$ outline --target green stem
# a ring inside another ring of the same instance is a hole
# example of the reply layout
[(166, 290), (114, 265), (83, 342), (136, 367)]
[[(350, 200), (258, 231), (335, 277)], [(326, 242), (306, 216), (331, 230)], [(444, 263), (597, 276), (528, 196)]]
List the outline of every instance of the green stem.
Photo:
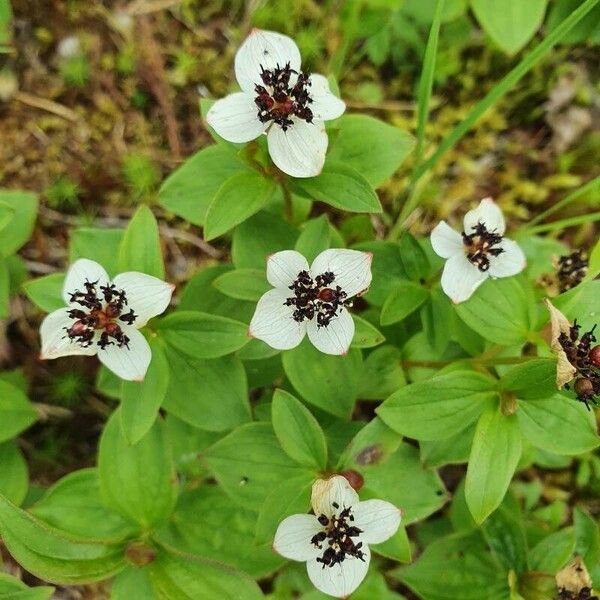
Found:
[(522, 364), (538, 358), (539, 357), (501, 357), (497, 358), (493, 357), (486, 358), (478, 357), (459, 359), (455, 359), (447, 361), (430, 361), (408, 360), (399, 361), (402, 367), (409, 368), (442, 368), (458, 362), (467, 362), (476, 365), (485, 365), (489, 366), (498, 365), (511, 365)]
[(285, 218), (289, 223), (293, 223), (293, 211), (292, 196), (286, 182), (282, 181), (281, 186), (284, 202), (284, 212)]
[(573, 191), (560, 201), (531, 219), (531, 220), (526, 228), (528, 229), (542, 221), (549, 216), (561, 210), (582, 196), (595, 189), (596, 188), (600, 188), (600, 176), (597, 176), (578, 189)]
[(588, 214), (572, 217), (532, 227), (526, 227), (520, 231), (529, 234), (534, 234), (566, 228), (600, 220), (600, 212), (597, 212)]
[[(526, 74), (593, 8), (598, 4), (599, 0), (586, 0), (564, 20), (564, 21), (548, 34), (544, 40), (528, 54), (497, 84), (473, 108), (467, 117), (457, 125), (441, 143), (433, 154), (415, 169), (412, 179), (413, 183), (418, 182), (427, 172), (432, 170), (444, 154), (453, 147), (471, 128), (480, 117), (493, 105), (499, 100)], [(416, 207), (420, 200), (418, 196), (411, 194), (401, 211), (394, 229), (402, 230), (401, 226)]]

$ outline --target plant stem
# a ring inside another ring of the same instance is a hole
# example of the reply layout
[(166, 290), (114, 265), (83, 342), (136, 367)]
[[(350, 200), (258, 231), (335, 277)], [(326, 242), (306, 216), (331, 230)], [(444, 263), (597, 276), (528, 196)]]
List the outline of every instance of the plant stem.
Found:
[(475, 365), (513, 365), (525, 363), (540, 357), (491, 357), (487, 358), (481, 357), (475, 357), (471, 358), (457, 359), (445, 361), (430, 361), (408, 360), (399, 361), (402, 367), (409, 368), (441, 368), (457, 362), (468, 362)]
[(526, 232), (529, 234), (535, 234), (543, 232), (550, 231), (583, 224), (600, 220), (600, 212), (595, 212), (585, 215), (581, 215), (560, 220), (532, 227), (527, 227), (521, 230), (521, 232)]
[(292, 196), (290, 191), (286, 183), (282, 180), (281, 186), (284, 202), (284, 213), (286, 220), (291, 224), (293, 220), (293, 211)]
[(529, 223), (524, 229), (529, 229), (549, 216), (562, 209), (590, 191), (594, 190), (596, 188), (600, 188), (600, 176), (597, 177), (589, 181), (584, 185), (576, 190), (573, 191), (560, 201), (531, 219)]

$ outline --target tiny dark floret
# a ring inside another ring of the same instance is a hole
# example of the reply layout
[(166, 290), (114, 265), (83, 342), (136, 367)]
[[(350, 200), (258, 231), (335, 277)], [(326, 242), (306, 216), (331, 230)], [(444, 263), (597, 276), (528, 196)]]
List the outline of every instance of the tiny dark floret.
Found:
[(71, 304), (76, 304), (82, 307), (68, 310), (68, 316), (75, 322), (69, 327), (65, 327), (66, 335), (71, 341), (77, 343), (84, 348), (92, 346), (97, 332), (99, 333), (99, 338), (96, 343), (103, 350), (113, 344), (120, 348), (124, 347), (129, 348), (130, 339), (123, 331), (118, 321), (131, 325), (136, 321), (137, 316), (132, 309), (123, 314), (127, 301), (126, 292), (116, 288), (114, 284), (109, 284), (105, 286), (98, 286), (98, 281), (92, 282), (86, 281), (84, 285), (85, 291), (77, 290), (69, 295)]
[(559, 287), (561, 293), (573, 288), (583, 281), (588, 271), (588, 258), (584, 251), (579, 249), (570, 254), (559, 257), (557, 267), (557, 275)]
[(492, 231), (488, 231), (484, 223), (479, 222), (478, 224), (472, 227), (473, 233), (468, 234), (462, 231), (462, 237), (468, 260), (477, 267), (480, 271), (485, 272), (489, 270), (490, 266), (490, 257), (498, 257), (504, 250), (500, 247), (496, 247), (503, 241), (503, 236)]

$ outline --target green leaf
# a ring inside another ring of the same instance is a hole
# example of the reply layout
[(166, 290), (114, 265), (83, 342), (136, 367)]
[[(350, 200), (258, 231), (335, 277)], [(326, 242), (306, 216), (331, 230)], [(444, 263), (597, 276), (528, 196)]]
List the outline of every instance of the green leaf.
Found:
[(400, 352), (396, 347), (387, 344), (369, 353), (364, 362), (364, 374), (361, 380), (359, 392), (359, 398), (367, 400), (383, 400), (398, 389), (406, 384), (406, 380), (404, 372), (401, 365), (402, 356)]
[(256, 543), (261, 544), (272, 544), (279, 523), (288, 516), (295, 514), (301, 514), (306, 512), (310, 504), (311, 489), (315, 479), (314, 475), (307, 473), (300, 476), (283, 481), (271, 488), (260, 509), (256, 525)]
[(148, 274), (161, 279), (165, 279), (165, 272), (159, 237), (158, 224), (150, 208), (143, 204), (137, 210), (128, 225), (120, 245), (118, 257), (119, 272), (136, 271)]
[[(587, 512), (579, 507), (575, 507), (573, 512), (574, 526), (576, 537), (576, 546), (574, 550), (576, 554), (580, 555), (588, 569), (597, 571), (600, 558), (600, 530), (594, 518)], [(594, 576), (592, 573), (592, 578), (594, 581)]]
[(501, 378), (499, 382), (499, 390), (512, 392), (519, 398), (530, 400), (534, 400), (548, 398), (556, 394), (556, 361), (553, 359), (533, 359), (516, 366), (507, 371)]
[(10, 295), (11, 289), (10, 275), (7, 262), (4, 258), (0, 256), (0, 319), (6, 318), (9, 314)]
[(41, 309), (46, 312), (52, 312), (57, 309), (64, 308), (64, 301), (62, 298), (62, 289), (64, 284), (65, 276), (63, 273), (54, 273), (49, 275), (44, 276), (26, 281), (22, 286), (25, 293), (32, 302)]
[(98, 468), (102, 496), (107, 505), (143, 528), (148, 529), (168, 518), (172, 511), (177, 496), (178, 486), (174, 471), (170, 447), (166, 438), (163, 421), (157, 421), (144, 437), (134, 446), (129, 446), (121, 430), (119, 409), (109, 419), (102, 434), (99, 445)]
[[(432, 350), (440, 355), (444, 353), (451, 339), (454, 322), (458, 320), (453, 310), (452, 304), (447, 296), (439, 288), (435, 288), (430, 291), (429, 299), (421, 306), (420, 314), (422, 326), (428, 343)], [(465, 333), (468, 328), (461, 322), (461, 333)], [(460, 343), (458, 338), (456, 341)]]
[(266, 423), (249, 423), (239, 427), (203, 452), (201, 457), (207, 467), (214, 476), (224, 491), (234, 500), (243, 506), (258, 511), (273, 487), (290, 478), (302, 476), (314, 479), (314, 471), (301, 467), (284, 453), (270, 424)]
[(170, 346), (194, 359), (215, 358), (232, 353), (246, 345), (250, 341), (247, 324), (224, 317), (193, 311), (177, 311), (160, 320), (157, 324), (157, 329), (160, 335)]
[(265, 271), (267, 256), (276, 252), (293, 248), (298, 236), (298, 230), (283, 220), (280, 216), (262, 211), (252, 217), (237, 227), (233, 234), (231, 254), (236, 268), (253, 268)]
[(377, 346), (385, 341), (384, 335), (374, 326), (366, 320), (354, 314), (352, 316), (355, 326), (355, 332), (351, 344), (352, 348), (370, 348)]
[[(512, 570), (521, 575), (528, 569), (527, 550), (527, 544), (522, 519), (517, 501), (509, 495), (501, 505), (486, 521), (482, 528), (483, 535), (499, 562), (508, 570)], [(513, 503), (505, 501), (511, 499)], [(513, 508), (512, 504), (517, 504)]]
[(365, 115), (346, 114), (338, 120), (339, 131), (331, 149), (328, 154), (328, 161), (334, 161), (346, 164), (360, 172), (373, 187), (377, 188), (393, 175), (413, 149), (415, 144), (414, 138), (406, 132), (375, 118)]
[(485, 410), (477, 423), (467, 471), (465, 491), (467, 504), (472, 515), (476, 522), (480, 524), (498, 507), (504, 497), (521, 455), (521, 436), (516, 415), (507, 416), (503, 414), (496, 408), (489, 407)]
[(21, 452), (15, 442), (11, 440), (0, 444), (0, 492), (9, 500), (16, 505), (20, 505), (23, 501), (27, 493), (29, 482), (27, 464)]
[(30, 238), (34, 227), (37, 213), (38, 203), (37, 195), (29, 192), (17, 191), (0, 190), (0, 201), (5, 208), (11, 211), (11, 217), (9, 222), (5, 224), (0, 234), (0, 256), (7, 257), (17, 252)]
[(275, 184), (271, 179), (267, 179), (257, 172), (240, 172), (227, 179), (219, 189), (208, 208), (205, 219), (204, 234), (206, 240), (211, 240), (222, 235), (237, 225), (243, 222), (263, 208), (270, 200), (275, 190)]
[(237, 155), (235, 149), (224, 144), (217, 144), (202, 149), (188, 159), (164, 181), (159, 191), (158, 200), (161, 206), (189, 222), (199, 226), (204, 226), (207, 209), (225, 180), (237, 174), (251, 171)]
[(445, 600), (449, 599), (472, 600), (505, 600), (509, 597), (508, 574), (498, 567), (498, 563), (491, 557), (479, 534), (461, 534), (452, 535), (439, 539), (428, 545), (423, 553), (415, 563), (395, 569), (391, 574), (414, 590), (422, 597), (428, 600)]
[(0, 600), (49, 600), (54, 592), (54, 588), (48, 587), (47, 586), (30, 588), (18, 579), (9, 575), (4, 573), (0, 573)]
[(461, 319), (473, 330), (489, 341), (506, 346), (522, 344), (526, 341), (529, 331), (533, 329), (532, 316), (535, 306), (530, 284), (520, 277), (508, 277), (500, 279), (486, 281), (469, 300), (455, 306), (457, 312)]
[(317, 255), (330, 247), (330, 226), (327, 215), (323, 214), (317, 218), (307, 221), (296, 242), (295, 250), (306, 257), (307, 261), (310, 263), (315, 259)]
[(420, 440), (434, 440), (447, 438), (460, 432), (473, 423), (496, 394), (494, 387), (494, 380), (481, 374), (467, 370), (457, 370), (444, 374), (438, 375), (430, 379), (403, 387), (389, 397), (376, 411), (387, 425), (401, 434)]
[(416, 282), (421, 282), (428, 277), (431, 269), (429, 261), (426, 254), (418, 240), (411, 233), (404, 232), (398, 242), (399, 251), (403, 266), (408, 278)]
[(523, 434), (534, 446), (550, 452), (562, 455), (575, 455), (591, 451), (600, 445), (600, 441), (596, 429), (596, 423), (593, 413), (585, 408), (584, 404), (560, 394), (556, 394), (549, 399), (520, 401), (518, 406), (517, 415), (519, 425)]
[[(239, 506), (216, 485), (203, 485), (198, 488), (184, 493), (180, 498), (169, 523), (155, 534), (158, 541), (175, 547), (179, 550), (241, 569), (253, 577), (259, 579), (268, 575), (282, 565), (284, 559), (273, 552), (271, 545), (258, 547), (255, 541), (255, 532), (257, 520), (257, 513)], [(226, 541), (223, 535), (226, 527)]]
[(161, 600), (190, 600), (226, 598), (234, 598), (238, 600), (258, 600), (264, 597), (257, 584), (244, 573), (211, 560), (206, 560), (194, 557), (180, 556), (170, 553), (164, 553), (149, 567), (153, 587)]
[(136, 596), (145, 600), (161, 600), (152, 587), (148, 568), (128, 567), (117, 575), (114, 579), (111, 588), (110, 600), (131, 600), (136, 598)]
[(0, 442), (8, 440), (16, 436), (34, 423), (37, 419), (37, 414), (26, 395), (17, 387), (5, 381), (0, 380)]
[[(588, 41), (593, 41), (595, 35), (597, 40), (598, 32), (600, 29), (600, 6), (596, 6), (592, 11), (566, 34), (562, 40), (562, 44), (579, 44)], [(547, 30), (552, 31), (561, 23), (579, 6), (583, 3), (583, 0), (555, 0), (551, 4), (546, 24)]]
[(85, 258), (92, 259), (102, 265), (110, 276), (116, 275), (119, 271), (118, 258), (119, 260), (119, 248), (124, 235), (124, 229), (105, 229), (84, 227), (73, 230), (70, 235), (69, 252), (69, 262), (72, 263), (81, 258)]
[(316, 349), (306, 339), (298, 347), (286, 352), (282, 356), (283, 367), (288, 378), (298, 393), (308, 402), (328, 412), (341, 418), (348, 418), (352, 412), (358, 391), (358, 386), (362, 369), (362, 361), (360, 351), (352, 348), (346, 356), (335, 356), (323, 354)]
[(126, 539), (136, 533), (136, 527), (104, 505), (101, 498), (97, 469), (82, 469), (68, 474), (48, 489), (44, 495), (31, 509), (32, 514), (51, 526), (72, 535), (88, 539), (102, 540), (107, 543), (117, 543)]
[(387, 297), (383, 305), (381, 312), (381, 325), (386, 326), (401, 321), (420, 307), (429, 298), (429, 292), (419, 284), (408, 280), (404, 280), (396, 284)]
[(125, 565), (123, 545), (117, 544), (107, 544), (73, 537), (45, 524), (30, 514), (18, 508), (0, 496), (0, 531), (3, 541), (13, 558), (28, 571), (43, 580), (54, 583), (69, 584), (87, 583), (106, 579), (123, 569)]
[(0, 200), (0, 236), (2, 231), (9, 223), (13, 217), (15, 213), (14, 209), (9, 204), (5, 202)]
[(163, 402), (169, 383), (169, 367), (162, 347), (153, 340), (150, 340), (152, 355), (151, 361), (143, 381), (123, 381), (121, 391), (121, 408), (119, 412), (122, 430), (126, 440), (130, 444), (135, 444), (145, 435), (155, 422), (159, 409)]
[(222, 293), (228, 297), (256, 302), (265, 293), (271, 288), (266, 279), (264, 270), (252, 269), (236, 269), (238, 270), (229, 271), (219, 276), (213, 281), (213, 285)]
[(283, 450), (294, 460), (302, 465), (319, 469), (325, 469), (327, 460), (327, 447), (324, 434), (318, 422), (306, 407), (292, 395), (282, 389), (277, 389), (273, 396), (271, 412), (273, 428)]
[(431, 441), (427, 441), (421, 440), (419, 444), (421, 459), (426, 466), (431, 467), (440, 467), (449, 464), (458, 464), (467, 463), (472, 443), (475, 427), (474, 425), (466, 429), (461, 431), (453, 436), (439, 440)]
[(328, 204), (336, 208), (350, 212), (380, 213), (382, 209), (377, 195), (367, 180), (362, 176), (360, 172), (342, 162), (327, 161), (320, 175), (310, 178), (293, 180), (292, 189), (298, 193), (306, 195), (311, 198)]
[(222, 431), (229, 430), (250, 420), (251, 415), (248, 394), (246, 375), (243, 365), (237, 356), (228, 356), (210, 360), (195, 360), (173, 349), (167, 348), (167, 358), (171, 374), (164, 404), (166, 410), (188, 423), (200, 429), (211, 431)]
[(556, 573), (563, 568), (572, 555), (575, 547), (575, 533), (573, 527), (569, 527), (551, 534), (541, 540), (530, 552), (530, 564), (532, 570), (552, 573)]
[(406, 443), (401, 443), (396, 451), (386, 460), (354, 467), (364, 476), (365, 483), (361, 495), (367, 498), (384, 498), (400, 508), (403, 516), (402, 521), (405, 526), (417, 521), (421, 520), (439, 510), (448, 500), (447, 494), (442, 481), (435, 470), (426, 469), (420, 462), (418, 449)]
[(501, 4), (491, 0), (471, 0), (471, 6), (477, 19), (485, 31), (500, 48), (509, 54), (514, 54), (523, 48), (541, 26), (546, 8), (547, 0), (528, 0), (524, 3), (520, 0), (504, 0)]

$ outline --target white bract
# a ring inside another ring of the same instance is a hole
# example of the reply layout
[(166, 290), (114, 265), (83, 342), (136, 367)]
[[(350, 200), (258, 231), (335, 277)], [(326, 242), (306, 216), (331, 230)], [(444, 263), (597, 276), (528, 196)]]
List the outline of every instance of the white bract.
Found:
[(298, 561), (306, 561), (308, 576), (317, 589), (331, 596), (345, 598), (358, 587), (367, 574), (371, 554), (368, 545), (384, 542), (397, 532), (401, 519), (401, 511), (389, 502), (375, 499), (361, 502), (356, 492), (343, 476), (335, 476), (327, 480), (317, 480), (313, 486), (311, 503), (314, 514), (299, 514), (288, 517), (281, 522), (276, 532), (273, 547), (281, 556)]
[(168, 307), (174, 287), (155, 277), (138, 272), (121, 273), (111, 280), (102, 266), (88, 259), (78, 259), (68, 270), (63, 288), (63, 298), (67, 307), (55, 311), (46, 316), (40, 328), (42, 359), (53, 359), (69, 355), (96, 355), (103, 364), (121, 378), (127, 380), (143, 380), (151, 359), (151, 352), (148, 342), (138, 330), (151, 318), (162, 313)]
[(443, 220), (431, 232), (431, 241), (434, 251), (446, 261), (441, 280), (442, 289), (456, 304), (467, 300), (488, 277), (496, 278), (514, 276), (526, 267), (526, 259), (520, 247), (514, 241), (504, 237), (505, 221), (502, 212), (491, 198), (484, 198), (478, 207), (466, 213), (461, 234), (454, 230)]
[(315, 347), (324, 353), (338, 355), (347, 353), (354, 334), (354, 322), (347, 309), (353, 297), (365, 291), (371, 283), (372, 254), (348, 249), (329, 249), (318, 255), (310, 267), (305, 257), (293, 250), (281, 251), (269, 256), (267, 262), (267, 280), (274, 288), (263, 295), (259, 301), (249, 327), (249, 334), (280, 350), (290, 349), (299, 345), (306, 333)]
[(241, 143), (250, 142), (266, 132), (269, 153), (276, 166), (287, 174), (296, 177), (311, 177), (319, 174), (324, 164), (328, 143), (324, 122), (342, 116), (346, 104), (330, 92), (328, 82), (324, 76), (302, 72), (300, 52), (293, 39), (278, 33), (254, 29), (238, 50), (235, 59), (235, 75), (241, 90), (215, 102), (207, 113), (207, 122), (219, 135), (230, 142)]

